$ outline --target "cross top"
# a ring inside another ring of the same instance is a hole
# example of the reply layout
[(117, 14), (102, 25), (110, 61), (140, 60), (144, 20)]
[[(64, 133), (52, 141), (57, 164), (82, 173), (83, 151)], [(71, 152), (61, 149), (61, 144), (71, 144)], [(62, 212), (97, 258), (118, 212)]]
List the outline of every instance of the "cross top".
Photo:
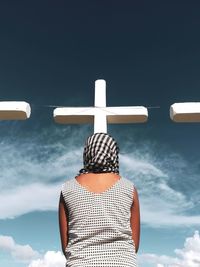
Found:
[(54, 111), (54, 118), (57, 123), (61, 123), (63, 124), (67, 123), (71, 124), (82, 123), (94, 123), (94, 133), (101, 132), (107, 133), (107, 123), (133, 123), (146, 122), (148, 117), (148, 111), (146, 107), (140, 106), (111, 107), (106, 107), (106, 84), (105, 80), (95, 80), (95, 94), (94, 107), (85, 107), (81, 108), (77, 107), (61, 108), (56, 108)]

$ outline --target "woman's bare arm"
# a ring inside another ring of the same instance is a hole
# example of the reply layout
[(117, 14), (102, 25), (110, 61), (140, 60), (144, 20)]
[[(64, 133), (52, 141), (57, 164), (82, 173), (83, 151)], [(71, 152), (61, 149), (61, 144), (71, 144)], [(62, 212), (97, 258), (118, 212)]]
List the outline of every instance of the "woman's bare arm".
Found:
[(65, 250), (67, 246), (68, 242), (68, 234), (67, 236), (68, 230), (67, 212), (66, 210), (64, 200), (62, 194), (60, 195), (59, 208), (59, 224), (60, 236), (62, 249), (64, 256), (65, 254)]
[(134, 190), (134, 199), (133, 204), (131, 208), (131, 216), (130, 220), (132, 232), (132, 237), (134, 241), (135, 245), (135, 249), (137, 253), (138, 252), (140, 239), (140, 210), (138, 194), (136, 188)]

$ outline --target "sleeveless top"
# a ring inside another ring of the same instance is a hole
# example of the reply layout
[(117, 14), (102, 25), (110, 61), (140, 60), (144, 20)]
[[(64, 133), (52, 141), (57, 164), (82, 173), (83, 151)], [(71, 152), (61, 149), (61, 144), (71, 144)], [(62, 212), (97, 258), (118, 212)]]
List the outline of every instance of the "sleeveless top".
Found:
[(65, 250), (66, 263), (66, 267), (137, 267), (137, 263), (134, 242), (132, 238), (132, 232), (130, 224), (130, 218), (131, 214), (130, 210), (133, 203), (134, 193), (134, 184), (129, 180), (123, 177), (121, 177), (116, 183), (106, 190), (100, 193), (91, 192), (79, 183), (75, 178), (67, 180), (62, 186), (62, 193), (67, 211), (68, 227), (68, 244)]

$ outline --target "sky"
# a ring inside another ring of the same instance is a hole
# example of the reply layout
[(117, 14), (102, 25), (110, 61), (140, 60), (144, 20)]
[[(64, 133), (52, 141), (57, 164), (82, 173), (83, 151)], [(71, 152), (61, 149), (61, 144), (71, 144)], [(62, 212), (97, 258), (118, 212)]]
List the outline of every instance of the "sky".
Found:
[(107, 106), (144, 106), (148, 108), (148, 122), (139, 124), (108, 125), (108, 131), (118, 142), (120, 149), (120, 174), (134, 182), (139, 194), (141, 218), (141, 235), (138, 259), (139, 267), (200, 267), (200, 261), (200, 178), (200, 162), (199, 141), (200, 123), (176, 123), (171, 120), (169, 114), (170, 104), (181, 102), (198, 102), (200, 98), (200, 19), (199, 15), (200, 5), (199, 1), (120, 1), (99, 1), (95, 0), (75, 1), (19, 1), (2, 0), (0, 4), (0, 85), (1, 101), (12, 100), (27, 101), (31, 106), (31, 117), (24, 121), (0, 121), (0, 262), (3, 267), (62, 267), (65, 263), (61, 250), (59, 235), (57, 210), (60, 191), (63, 182), (75, 176), (82, 166), (82, 154), (85, 138), (93, 132), (93, 125), (59, 125), (53, 121), (53, 111), (55, 107), (90, 107), (94, 105), (94, 89), (95, 79), (106, 79), (107, 91)]

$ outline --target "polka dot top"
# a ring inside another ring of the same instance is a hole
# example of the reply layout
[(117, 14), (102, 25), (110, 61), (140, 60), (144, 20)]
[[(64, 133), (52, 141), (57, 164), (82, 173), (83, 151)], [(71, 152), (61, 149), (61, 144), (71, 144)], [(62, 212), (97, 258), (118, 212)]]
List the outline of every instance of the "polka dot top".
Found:
[(68, 228), (68, 244), (65, 250), (66, 262), (66, 267), (137, 267), (135, 248), (134, 242), (132, 238), (132, 232), (130, 224), (130, 211), (134, 196), (134, 184), (129, 180), (123, 177), (121, 177), (116, 183), (102, 193), (95, 193), (88, 190), (78, 182), (75, 178), (67, 180), (62, 186), (62, 194), (67, 208)]

